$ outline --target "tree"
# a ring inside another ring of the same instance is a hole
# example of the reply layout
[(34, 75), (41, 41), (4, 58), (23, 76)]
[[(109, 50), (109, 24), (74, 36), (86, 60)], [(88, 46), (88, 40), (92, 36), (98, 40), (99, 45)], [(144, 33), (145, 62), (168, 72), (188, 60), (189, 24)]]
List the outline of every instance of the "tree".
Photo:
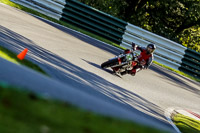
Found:
[(86, 4), (116, 17), (145, 29), (172, 40), (194, 49), (200, 52), (199, 34), (200, 30), (199, 31), (200, 19), (200, 0), (78, 0)]

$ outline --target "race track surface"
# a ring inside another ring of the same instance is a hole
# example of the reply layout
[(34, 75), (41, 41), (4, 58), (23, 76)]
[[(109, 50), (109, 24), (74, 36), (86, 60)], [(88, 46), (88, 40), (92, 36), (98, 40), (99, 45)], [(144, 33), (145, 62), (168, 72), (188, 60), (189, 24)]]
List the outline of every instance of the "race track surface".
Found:
[[(33, 16), (13, 8), (0, 4), (0, 45), (9, 49), (16, 53), (20, 53), (24, 48), (28, 48), (29, 51), (26, 58), (37, 64), (51, 76), (51, 78), (45, 77), (28, 69), (18, 65), (13, 64), (1, 59), (2, 64), (1, 65), (0, 80), (28, 88), (34, 91), (34, 87), (39, 91), (41, 87), (45, 87), (45, 93), (48, 93), (53, 97), (62, 97), (61, 100), (71, 102), (85, 108), (106, 114), (106, 110), (108, 115), (114, 114), (119, 117), (124, 116), (119, 113), (127, 112), (126, 117), (132, 120), (166, 130), (173, 132), (173, 129), (164, 116), (164, 111), (168, 108), (175, 107), (197, 111), (200, 111), (200, 83), (195, 82), (177, 74), (162, 68), (156, 65), (152, 65), (150, 69), (139, 72), (135, 77), (127, 75), (121, 78), (112, 75), (110, 69), (104, 70), (100, 68), (101, 63), (113, 57), (122, 51), (111, 46), (98, 41), (87, 36), (72, 30)], [(113, 107), (113, 110), (107, 106)], [(66, 92), (70, 90), (70, 94)], [(83, 102), (85, 98), (87, 102)], [(104, 107), (102, 103), (106, 103)], [(48, 87), (51, 88), (48, 92)]]

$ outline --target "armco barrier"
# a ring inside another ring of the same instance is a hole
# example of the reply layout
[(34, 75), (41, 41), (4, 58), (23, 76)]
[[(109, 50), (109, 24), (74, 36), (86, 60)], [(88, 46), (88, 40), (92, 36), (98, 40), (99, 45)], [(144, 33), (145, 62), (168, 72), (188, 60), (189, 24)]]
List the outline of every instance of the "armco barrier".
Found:
[(184, 71), (183, 72), (198, 78), (200, 79), (200, 53), (197, 53), (196, 51), (189, 49), (188, 48), (185, 52), (184, 58), (182, 60), (181, 67), (179, 69), (180, 71)]
[(74, 0), (70, 0), (66, 1), (65, 7), (63, 10), (63, 12), (61, 20), (74, 24), (80, 27), (90, 31), (101, 36), (119, 44), (121, 42), (123, 33), (124, 33), (125, 27), (127, 24), (126, 22), (111, 16), (86, 5)]
[(93, 33), (103, 37), (114, 42), (118, 44), (120, 44), (127, 22), (123, 21), (112, 16), (104, 13), (86, 5), (74, 0), (23, 0), (10, 0), (16, 3), (21, 4), (44, 14), (50, 17), (67, 22), (87, 30)]
[(97, 10), (93, 8), (74, 0), (10, 0), (14, 2), (35, 10), (50, 17), (72, 24), (96, 34), (114, 42), (126, 48), (131, 48), (131, 42), (135, 42), (137, 44), (141, 46), (145, 46), (150, 43), (155, 43), (157, 47), (155, 54), (155, 60), (158, 62), (175, 69), (180, 70), (195, 77), (200, 78), (200, 54), (181, 45), (163, 37), (157, 35), (138, 27), (116, 18), (103, 12)]
[[(153, 43), (156, 44), (157, 48), (155, 52), (155, 55), (160, 56), (173, 63), (169, 64), (169, 62), (163, 62), (165, 66), (166, 65), (177, 70), (181, 66), (183, 55), (186, 53), (184, 52), (187, 48), (179, 44), (165, 38), (159, 36), (136, 26), (129, 24), (128, 24), (126, 28), (125, 33), (123, 36), (123, 40), (121, 44), (121, 46), (128, 47), (130, 47), (131, 42), (134, 42), (139, 45), (142, 46), (146, 47), (149, 43)], [(157, 58), (154, 59), (158, 62)]]
[(131, 24), (128, 24), (126, 27), (125, 34), (124, 32), (122, 43), (119, 45), (128, 48), (132, 47), (131, 46), (131, 42), (133, 42), (141, 46), (142, 46), (146, 47), (149, 43), (153, 43), (156, 44), (157, 48), (155, 52), (155, 60), (158, 62), (175, 69), (178, 70), (182, 71), (197, 78), (200, 78), (200, 54), (193, 50), (187, 48), (177, 43), (170, 40), (157, 35), (138, 27)]
[(56, 1), (50, 0), (11, 0), (11, 1), (19, 4), (34, 10), (39, 12), (43, 14), (53, 18), (57, 20), (59, 20), (62, 16), (62, 10), (64, 7), (63, 5), (55, 2)]

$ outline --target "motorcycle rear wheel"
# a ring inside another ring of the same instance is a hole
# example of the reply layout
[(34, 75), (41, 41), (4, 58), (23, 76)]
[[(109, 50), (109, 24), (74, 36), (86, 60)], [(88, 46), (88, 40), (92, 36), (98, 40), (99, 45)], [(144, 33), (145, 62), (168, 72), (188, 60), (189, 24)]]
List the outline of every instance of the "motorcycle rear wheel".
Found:
[(104, 69), (112, 66), (117, 64), (118, 62), (118, 60), (116, 59), (112, 59), (114, 60), (109, 60), (101, 64), (101, 68), (105, 68)]

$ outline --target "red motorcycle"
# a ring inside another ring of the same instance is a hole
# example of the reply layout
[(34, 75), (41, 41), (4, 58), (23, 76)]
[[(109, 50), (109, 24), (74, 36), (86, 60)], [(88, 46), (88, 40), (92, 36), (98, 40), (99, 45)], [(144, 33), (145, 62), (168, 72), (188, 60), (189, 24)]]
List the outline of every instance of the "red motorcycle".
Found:
[(106, 68), (111, 67), (113, 70), (119, 72), (117, 73), (122, 73), (128, 71), (128, 70), (132, 70), (135, 66), (139, 65), (138, 56), (140, 55), (140, 51), (136, 50), (134, 52), (131, 48), (130, 50), (125, 50), (124, 53), (121, 54), (113, 58), (112, 58), (105, 62), (101, 64), (101, 68), (105, 69)]

